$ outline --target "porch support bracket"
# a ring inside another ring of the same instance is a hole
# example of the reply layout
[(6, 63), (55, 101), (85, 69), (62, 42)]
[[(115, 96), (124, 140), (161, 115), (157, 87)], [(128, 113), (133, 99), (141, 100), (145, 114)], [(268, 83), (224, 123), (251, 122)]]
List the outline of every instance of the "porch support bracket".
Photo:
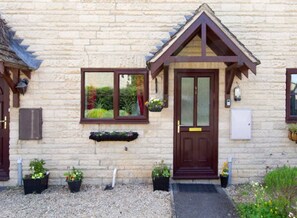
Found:
[(231, 89), (233, 81), (235, 76), (238, 71), (237, 72), (237, 68), (233, 68), (235, 69), (226, 69), (225, 72), (225, 108), (230, 108), (231, 104)]
[[(10, 69), (10, 68), (5, 67), (3, 62), (0, 62), (0, 73), (7, 84), (12, 91), (13, 93), (13, 107), (17, 108), (20, 106), (20, 102), (19, 93), (15, 87), (19, 81), (20, 75), (19, 69), (13, 68)], [(12, 79), (11, 76), (11, 71), (12, 73)]]
[(169, 103), (168, 105), (169, 91), (169, 73), (168, 75), (169, 71), (169, 64), (164, 64), (164, 68), (162, 69), (164, 69), (163, 73), (164, 71), (163, 86), (163, 94), (164, 108), (168, 108)]

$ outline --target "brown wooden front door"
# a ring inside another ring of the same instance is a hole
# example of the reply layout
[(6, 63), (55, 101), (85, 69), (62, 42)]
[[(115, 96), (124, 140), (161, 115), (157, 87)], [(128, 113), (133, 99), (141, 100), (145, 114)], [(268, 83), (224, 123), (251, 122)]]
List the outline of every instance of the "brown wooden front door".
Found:
[(218, 178), (218, 70), (175, 70), (175, 121), (174, 135), (175, 139), (174, 152), (174, 179), (213, 179)]
[(6, 83), (2, 77), (0, 75), (0, 181), (4, 181), (9, 179), (9, 89)]

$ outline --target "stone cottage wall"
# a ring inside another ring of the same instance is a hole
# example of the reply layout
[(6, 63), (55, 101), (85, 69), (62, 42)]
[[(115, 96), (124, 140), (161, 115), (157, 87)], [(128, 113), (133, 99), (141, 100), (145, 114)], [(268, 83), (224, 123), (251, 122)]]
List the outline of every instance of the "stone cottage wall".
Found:
[[(135, 182), (149, 182), (151, 169), (154, 162), (164, 159), (167, 163), (172, 164), (173, 150), (173, 69), (182, 67), (193, 68), (198, 67), (220, 69), (219, 130), (219, 167), (229, 157), (233, 157), (233, 178), (236, 183), (259, 179), (271, 168), (285, 164), (297, 165), (296, 144), (287, 139), (287, 126), (285, 122), (285, 68), (297, 67), (297, 3), (293, 0), (246, 0), (212, 0), (206, 1), (221, 20), (262, 63), (257, 68), (257, 75), (249, 74), (249, 78), (237, 79), (242, 91), (242, 101), (231, 104), (233, 108), (252, 108), (252, 140), (230, 141), (230, 109), (224, 108), (224, 72), (222, 64), (170, 64), (169, 107), (160, 113), (150, 113), (149, 124), (126, 125), (128, 124), (110, 125), (80, 124), (80, 67), (122, 67), (137, 68), (146, 66), (144, 56), (160, 42), (177, 23), (184, 21), (184, 15), (189, 14), (200, 6), (204, 1), (183, 0), (141, 0), (137, 1), (127, 0), (36, 0), (32, 1), (12, 0), (0, 0), (0, 14), (17, 33), (43, 61), (41, 67), (32, 74), (27, 93), (21, 97), (21, 108), (43, 107), (43, 139), (38, 141), (18, 141), (18, 123), (19, 109), (11, 107), (10, 140), (10, 181), (0, 183), (0, 185), (15, 185), (17, 181), (17, 159), (22, 156), (24, 163), (24, 173), (28, 172), (29, 161), (36, 157), (45, 159), (51, 173), (50, 184), (64, 184), (63, 172), (69, 167), (76, 166), (85, 172), (85, 182), (93, 184), (110, 184), (113, 169), (118, 167), (118, 182), (124, 183)], [(96, 143), (88, 139), (89, 133), (98, 130), (136, 130), (140, 135), (137, 140), (130, 142), (104, 142)], [(154, 97), (154, 81), (150, 79), (150, 95)], [(159, 81), (161, 87), (162, 77), (161, 73)], [(125, 145), (129, 151), (124, 151)]]

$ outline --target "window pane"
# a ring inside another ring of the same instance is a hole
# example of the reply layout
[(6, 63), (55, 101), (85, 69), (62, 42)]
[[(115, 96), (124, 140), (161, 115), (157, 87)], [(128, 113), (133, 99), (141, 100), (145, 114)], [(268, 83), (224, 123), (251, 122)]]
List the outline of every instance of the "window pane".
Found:
[(126, 74), (121, 74), (119, 80), (120, 85), (120, 89), (119, 116), (139, 116), (144, 114), (144, 75)]
[(193, 126), (193, 111), (194, 101), (193, 103), (194, 97), (194, 78), (182, 78), (181, 85), (181, 125), (192, 126)]
[(197, 106), (197, 125), (200, 126), (209, 126), (210, 105), (210, 78), (198, 78), (198, 83)]
[(114, 118), (113, 105), (113, 100), (114, 86), (113, 88), (114, 80), (114, 72), (96, 72), (94, 73), (86, 73), (85, 76), (85, 118), (91, 118), (89, 119), (100, 118)]
[(297, 74), (291, 74), (291, 78), (290, 91), (290, 115), (297, 115)]

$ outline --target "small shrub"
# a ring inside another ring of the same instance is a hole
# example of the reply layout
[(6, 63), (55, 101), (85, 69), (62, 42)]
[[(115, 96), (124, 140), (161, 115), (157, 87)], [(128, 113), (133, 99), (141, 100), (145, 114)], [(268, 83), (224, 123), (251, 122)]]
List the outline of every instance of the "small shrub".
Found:
[(288, 128), (291, 133), (297, 133), (297, 124), (293, 123), (295, 124), (290, 124), (289, 123)]
[(45, 162), (43, 159), (39, 159), (35, 158), (34, 160), (31, 160), (29, 166), (30, 166), (31, 176), (32, 179), (37, 179), (44, 178), (46, 173), (47, 169), (44, 168)]
[(100, 104), (100, 108), (101, 107), (106, 110), (112, 110), (113, 108), (113, 94), (114, 90), (110, 87), (104, 87), (100, 88), (97, 88), (96, 90), (97, 98), (96, 102), (96, 106), (97, 108)]
[(87, 111), (86, 113), (86, 117), (89, 118), (100, 118), (104, 117), (104, 115), (107, 111), (105, 109), (101, 108), (95, 108), (97, 109), (92, 109)]
[(229, 174), (228, 162), (224, 162), (223, 165), (221, 173), (222, 176), (227, 177)]
[(159, 163), (156, 163), (153, 168), (152, 173), (152, 177), (154, 181), (155, 178), (162, 177), (169, 177), (171, 176), (170, 171), (167, 165), (166, 166), (163, 160)]
[(267, 190), (270, 195), (279, 202), (282, 207), (288, 212), (290, 212), (293, 204), (296, 203), (297, 195), (297, 167), (292, 167), (284, 166), (279, 168), (275, 169), (267, 174), (264, 179), (264, 182), (267, 187)]
[(255, 198), (255, 202), (253, 203), (242, 203), (237, 205), (238, 210), (241, 218), (258, 218), (262, 217), (269, 218), (278, 218), (285, 217), (287, 213), (286, 212), (283, 208), (284, 202), (282, 202), (278, 200), (272, 200), (266, 191), (267, 188), (258, 183), (254, 183), (252, 187), (251, 191), (254, 192)]
[(135, 112), (137, 105), (137, 88), (134, 86), (128, 86), (130, 87), (122, 88), (120, 90), (120, 109), (124, 110), (129, 114), (133, 114), (131, 113)]
[(71, 171), (65, 172), (64, 175), (66, 178), (67, 183), (69, 181), (81, 181), (83, 178), (83, 172), (80, 170), (73, 167)]

